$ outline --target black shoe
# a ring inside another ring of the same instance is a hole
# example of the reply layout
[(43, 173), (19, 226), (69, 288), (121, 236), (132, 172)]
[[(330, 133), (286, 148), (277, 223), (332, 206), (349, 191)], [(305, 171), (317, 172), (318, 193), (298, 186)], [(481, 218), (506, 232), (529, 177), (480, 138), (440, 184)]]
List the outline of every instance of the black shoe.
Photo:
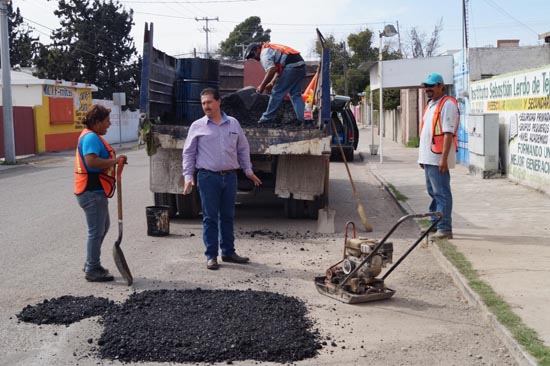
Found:
[(219, 267), (219, 265), (216, 258), (212, 258), (214, 259), (208, 259), (207, 262), (207, 269), (212, 270), (217, 270)]
[(261, 125), (265, 125), (270, 124), (274, 121), (273, 120), (261, 119), (257, 122), (257, 123)]
[(108, 270), (100, 266), (100, 267), (91, 271), (87, 272), (85, 272), (85, 279), (90, 282), (105, 282), (112, 281), (114, 280), (114, 276), (110, 274)]
[(235, 253), (236, 254), (234, 254), (230, 256), (222, 256), (222, 260), (225, 262), (237, 263), (242, 264), (249, 262), (249, 258), (240, 256)]

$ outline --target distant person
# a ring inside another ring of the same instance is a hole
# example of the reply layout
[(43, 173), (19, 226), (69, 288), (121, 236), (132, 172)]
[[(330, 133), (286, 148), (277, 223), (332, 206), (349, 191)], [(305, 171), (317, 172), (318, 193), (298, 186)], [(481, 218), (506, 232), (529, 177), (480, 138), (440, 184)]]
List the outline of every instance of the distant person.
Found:
[(246, 60), (251, 58), (260, 62), (266, 73), (261, 83), (257, 89), (257, 93), (271, 92), (267, 110), (262, 115), (258, 123), (268, 123), (272, 122), (278, 109), (283, 101), (284, 97), (288, 93), (297, 118), (300, 123), (304, 122), (304, 102), (302, 98), (301, 86), (306, 74), (306, 69), (305, 62), (299, 52), (287, 46), (271, 43), (254, 42), (249, 44), (245, 52)]
[[(430, 212), (440, 211), (444, 215), (437, 225), (436, 232), (431, 239), (453, 239), (452, 222), (452, 212), (453, 200), (451, 190), (449, 169), (454, 169), (456, 162), (456, 152), (458, 148), (456, 132), (458, 128), (459, 120), (458, 104), (455, 98), (445, 95), (445, 86), (443, 78), (440, 74), (433, 73), (422, 83), (428, 100), (420, 125), (420, 136), (418, 164), (424, 169), (427, 191), (432, 199), (429, 208)], [(434, 222), (436, 217), (431, 217)]]
[(86, 263), (84, 268), (86, 280), (92, 282), (102, 282), (111, 281), (115, 278), (101, 264), (100, 259), (102, 243), (109, 229), (110, 223), (108, 204), (108, 199), (115, 193), (115, 164), (123, 164), (126, 160), (126, 155), (115, 156), (115, 152), (103, 138), (111, 124), (110, 119), (110, 110), (100, 105), (93, 105), (84, 118), (83, 123), (86, 127), (79, 136), (75, 159), (75, 187), (74, 191), (78, 202), (85, 213), (88, 230)]
[(221, 250), (221, 258), (224, 262), (247, 263), (249, 258), (240, 256), (236, 253), (234, 245), (234, 214), (237, 190), (237, 169), (242, 168), (246, 176), (258, 187), (262, 181), (253, 173), (250, 157), (249, 144), (239, 123), (235, 118), (228, 116), (220, 110), (221, 100), (218, 90), (211, 88), (207, 88), (201, 91), (201, 103), (205, 116), (193, 122), (189, 130), (183, 150), (183, 157), (184, 195), (191, 194), (194, 184), (194, 173), (197, 169), (197, 186), (200, 194), (203, 216), (203, 239), (206, 249), (207, 269), (214, 270), (218, 269), (219, 265), (217, 260), (219, 247)]

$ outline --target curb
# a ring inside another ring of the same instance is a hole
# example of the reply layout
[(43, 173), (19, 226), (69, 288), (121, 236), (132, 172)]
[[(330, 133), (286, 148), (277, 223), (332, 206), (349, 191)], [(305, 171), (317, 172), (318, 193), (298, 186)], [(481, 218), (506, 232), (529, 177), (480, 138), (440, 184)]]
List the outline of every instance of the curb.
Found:
[[(438, 245), (430, 245), (430, 250), (437, 261), (451, 277), (463, 296), (469, 302), (477, 307), (481, 312), (486, 322), (495, 330), (498, 337), (504, 344), (512, 355), (517, 363), (522, 366), (537, 366), (537, 361), (523, 349), (519, 343), (515, 340), (509, 330), (499, 322), (494, 314), (490, 312), (477, 293), (469, 287), (467, 280), (464, 277), (440, 251)], [(395, 194), (389, 186), (388, 182), (380, 175), (368, 167), (369, 171), (388, 193), (405, 214), (416, 214), (407, 202), (398, 200)], [(368, 162), (363, 152), (360, 152), (361, 160)]]

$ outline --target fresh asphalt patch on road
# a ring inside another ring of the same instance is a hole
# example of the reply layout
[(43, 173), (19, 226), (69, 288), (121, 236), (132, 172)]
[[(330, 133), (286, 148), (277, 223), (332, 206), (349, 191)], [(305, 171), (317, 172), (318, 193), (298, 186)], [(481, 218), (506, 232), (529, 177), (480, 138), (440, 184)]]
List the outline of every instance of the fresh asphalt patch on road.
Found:
[[(54, 324), (69, 325), (88, 317), (102, 316), (99, 320), (103, 327), (101, 337), (96, 340), (98, 358), (118, 360), (125, 362), (229, 362), (241, 360), (269, 361), (287, 363), (315, 357), (326, 342), (321, 341), (319, 332), (314, 327), (313, 321), (308, 318), (305, 303), (297, 298), (265, 291), (237, 290), (199, 290), (149, 290), (133, 294), (121, 305), (107, 299), (91, 296), (81, 297), (67, 296), (46, 300), (36, 305), (28, 305), (17, 316), (20, 320), (36, 324)], [(88, 343), (94, 343), (92, 338)]]

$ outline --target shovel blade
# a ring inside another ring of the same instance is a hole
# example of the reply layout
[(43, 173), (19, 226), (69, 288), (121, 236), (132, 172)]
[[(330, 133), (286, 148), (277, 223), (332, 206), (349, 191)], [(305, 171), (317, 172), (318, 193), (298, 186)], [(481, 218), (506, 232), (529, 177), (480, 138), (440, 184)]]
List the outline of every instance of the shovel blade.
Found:
[(317, 231), (319, 233), (335, 233), (335, 218), (336, 210), (327, 208), (323, 208), (318, 210)]
[(131, 272), (127, 263), (123, 252), (120, 246), (120, 242), (117, 241), (113, 248), (113, 253), (114, 261), (118, 270), (127, 283), (128, 286), (132, 285), (133, 279)]

